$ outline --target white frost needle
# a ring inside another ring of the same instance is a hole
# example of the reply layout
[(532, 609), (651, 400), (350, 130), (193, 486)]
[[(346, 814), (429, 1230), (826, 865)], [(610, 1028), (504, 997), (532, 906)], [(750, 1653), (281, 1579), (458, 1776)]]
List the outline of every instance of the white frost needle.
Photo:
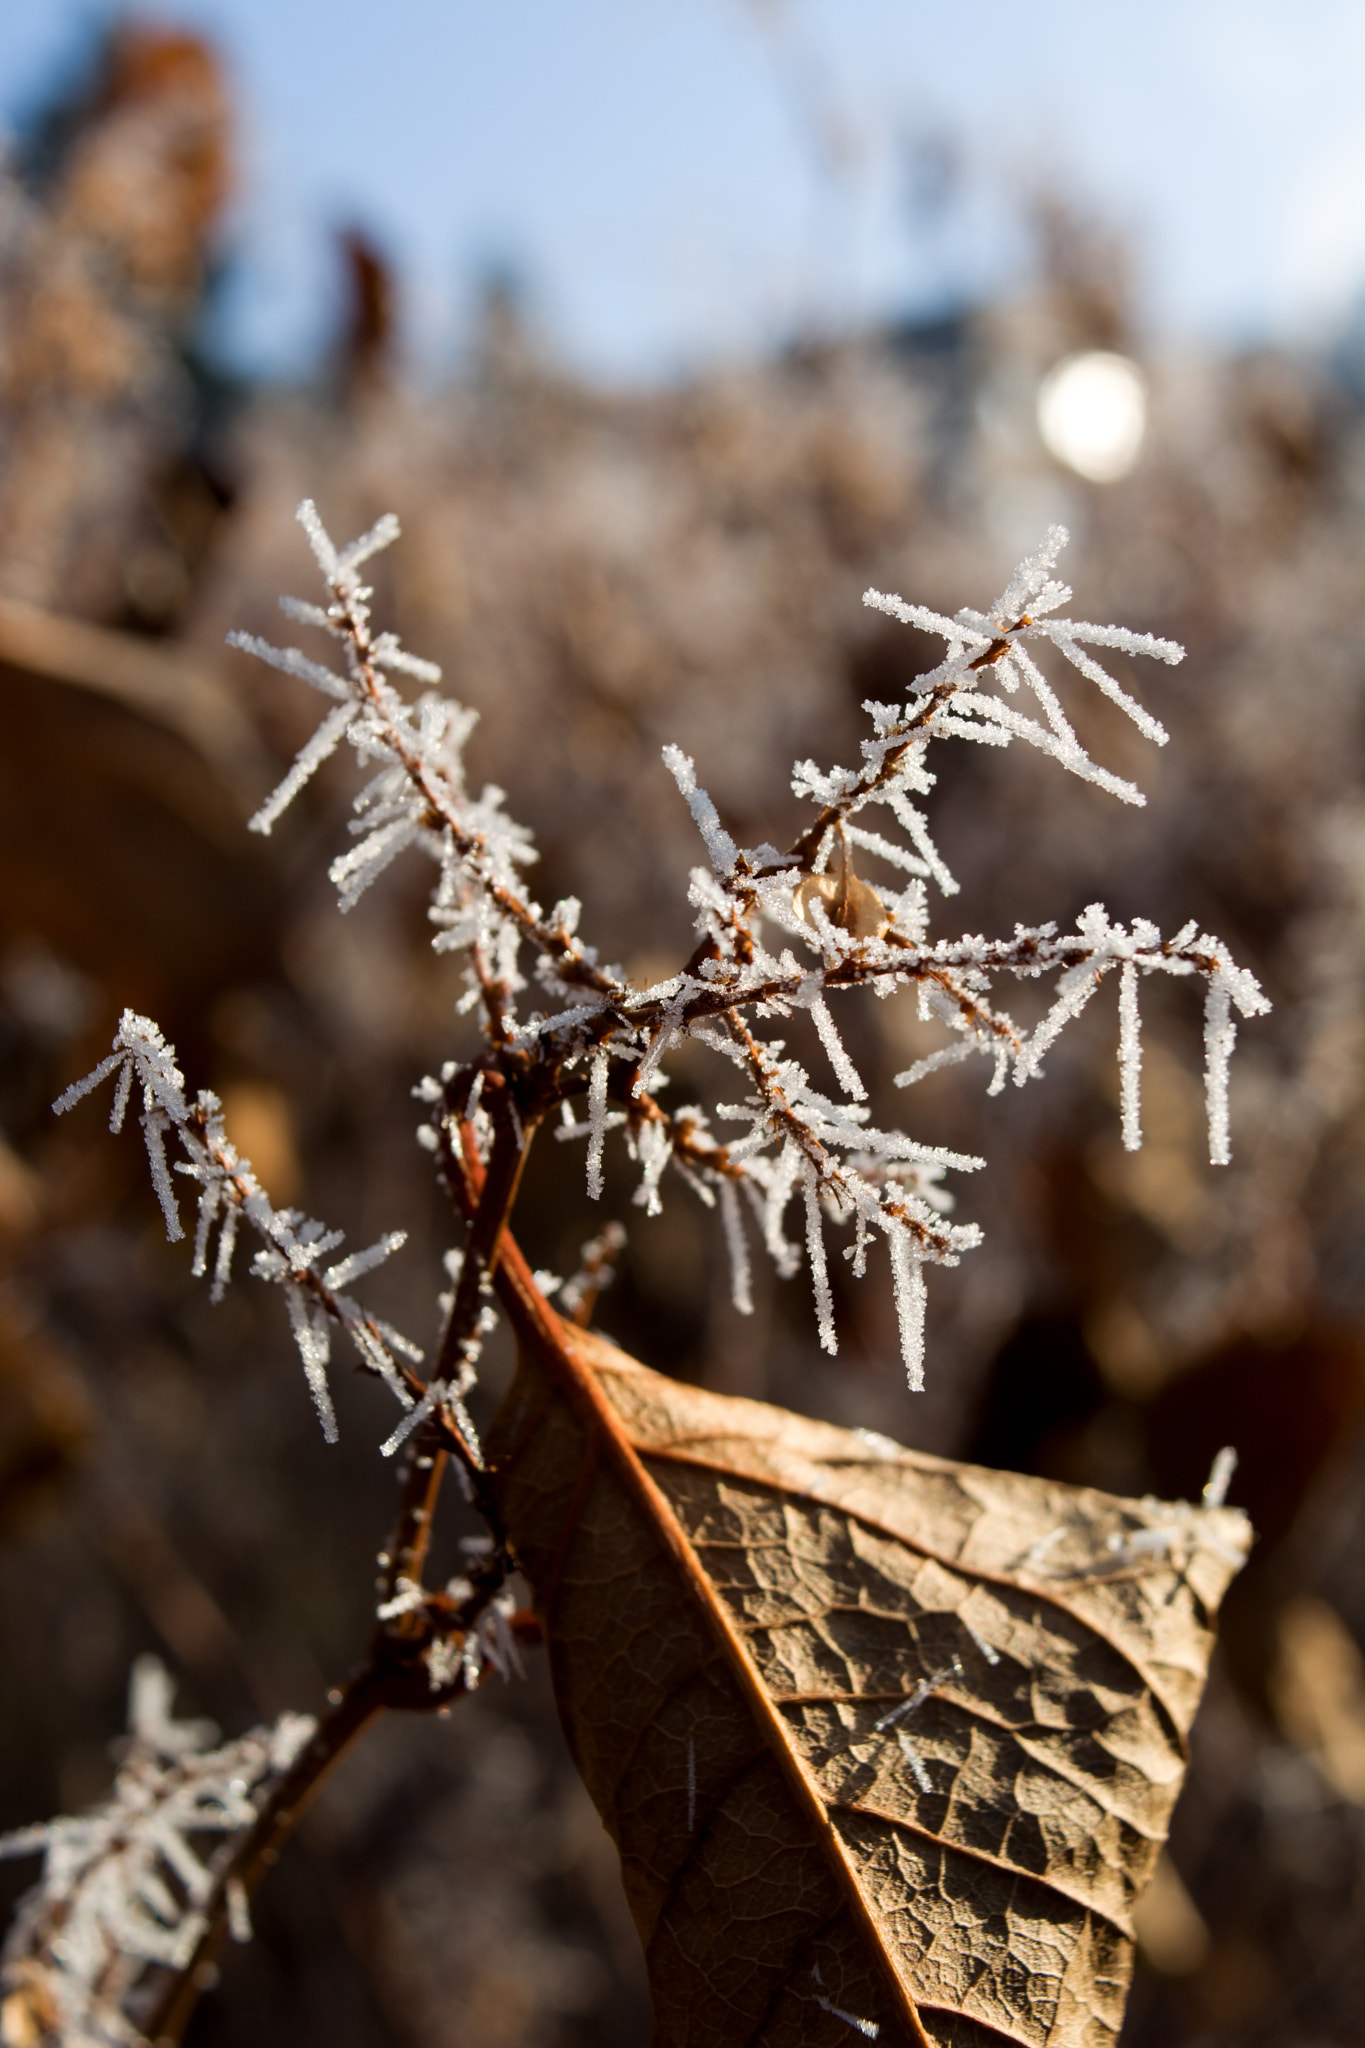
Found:
[(927, 1795), (932, 1794), (934, 1786), (923, 1758), (905, 1729), (897, 1729), (898, 1746), (921, 1792)]
[(252, 1938), (252, 1929), (247, 1892), (244, 1885), (239, 1878), (233, 1877), (228, 1880), (226, 1887), (226, 1904), (229, 1932), (233, 1941), (242, 1944), (249, 1943)]
[(834, 1355), (838, 1347), (834, 1319), (832, 1295), (829, 1284), (817, 1172), (813, 1164), (806, 1160), (804, 1167), (807, 1251), (810, 1265), (820, 1341), (823, 1348)]
[(1001, 1662), (1001, 1654), (995, 1647), (983, 1638), (971, 1624), (964, 1622), (967, 1633), (975, 1649), (990, 1666), (995, 1667)]
[(607, 1123), (608, 1050), (602, 1045), (592, 1054), (588, 1098), (587, 1192), (591, 1200), (600, 1200), (604, 1189), (603, 1154)]
[(920, 1682), (907, 1697), (874, 1724), (873, 1733), (883, 1733), (904, 1719), (914, 1714), (934, 1692), (953, 1678), (961, 1675), (961, 1663), (955, 1656), (951, 1661)]
[(924, 1382), (924, 1342), (926, 1295), (922, 1264), (906, 1227), (890, 1229), (889, 1244), (893, 1276), (894, 1295), (908, 1387), (913, 1392), (923, 1391)]
[(836, 1026), (823, 997), (817, 997), (811, 1002), (810, 1012), (823, 1045), (841, 1085), (855, 1102), (866, 1101), (867, 1091), (844, 1047)]
[(731, 1291), (733, 1305), (740, 1314), (751, 1315), (753, 1311), (750, 1262), (737, 1192), (733, 1180), (721, 1176), (717, 1184), (717, 1192), (730, 1262), (732, 1286)]
[(1122, 1137), (1125, 1149), (1135, 1151), (1141, 1148), (1140, 1094), (1141, 1050), (1136, 965), (1130, 960), (1125, 962), (1121, 971), (1119, 1003)]
[(869, 2040), (878, 2039), (880, 2030), (879, 2023), (858, 2016), (838, 2006), (824, 1996), (817, 1994), (815, 2001), (821, 2008)]
[(1238, 1464), (1238, 1454), (1235, 1448), (1225, 1445), (1216, 1455), (1201, 1497), (1201, 1505), (1207, 1509), (1221, 1508), (1225, 1505), (1229, 1488)]

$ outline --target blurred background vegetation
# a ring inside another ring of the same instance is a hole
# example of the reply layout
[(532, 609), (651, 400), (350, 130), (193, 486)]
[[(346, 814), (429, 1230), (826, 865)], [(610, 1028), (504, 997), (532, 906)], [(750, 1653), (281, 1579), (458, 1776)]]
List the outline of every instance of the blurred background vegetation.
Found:
[[(1087, 904), (1217, 930), (1264, 981), (1275, 1016), (1245, 1033), (1233, 1075), (1234, 1167), (1206, 1165), (1197, 1007), (1148, 984), (1143, 1152), (1120, 1149), (1113, 1014), (1088, 1013), (1035, 1088), (988, 1105), (974, 1070), (946, 1069), (905, 1099), (884, 1081), (926, 1048), (904, 1002), (842, 1009), (840, 1022), (892, 1121), (991, 1161), (959, 1194), (988, 1244), (932, 1287), (928, 1394), (904, 1394), (888, 1288), (841, 1289), (839, 1359), (819, 1354), (805, 1287), (759, 1274), (755, 1317), (736, 1316), (717, 1233), (683, 1195), (648, 1223), (608, 1181), (631, 1242), (600, 1324), (653, 1366), (958, 1456), (1132, 1492), (1192, 1495), (1226, 1440), (1261, 1541), (1235, 1593), (1168, 1864), (1147, 1913), (1127, 2046), (1365, 2042), (1365, 1263), (1365, 722), (1365, 416), (1349, 350), (1154, 345), (1124, 239), (1061, 186), (1020, 202), (1021, 262), (1008, 283), (911, 316), (799, 323), (773, 348), (622, 388), (565, 366), (508, 270), (490, 274), (459, 362), (419, 376), (402, 348), (402, 276), (372, 236), (338, 237), (335, 329), (306, 375), (252, 377), (207, 347), (242, 115), (215, 47), (189, 32), (125, 23), (23, 128), (0, 190), (0, 1570), (5, 1655), (0, 1826), (79, 1806), (102, 1791), (131, 1658), (153, 1648), (225, 1728), (316, 1701), (361, 1646), (394, 1477), (375, 1455), (383, 1402), (362, 1380), (341, 1391), (342, 1445), (324, 1448), (275, 1303), (242, 1284), (215, 1310), (161, 1235), (136, 1138), (106, 1139), (98, 1106), (54, 1124), (50, 1100), (100, 1056), (124, 1003), (155, 1015), (271, 1190), (366, 1238), (400, 1225), (411, 1235), (372, 1297), (418, 1338), (434, 1335), (440, 1254), (454, 1235), (415, 1144), (411, 1083), (457, 1047), (452, 970), (429, 952), (420, 874), (398, 871), (343, 923), (324, 870), (345, 829), (347, 774), (324, 775), (268, 845), (243, 823), (310, 726), (312, 702), (223, 649), (230, 625), (277, 634), (276, 593), (312, 588), (292, 509), (308, 493), (340, 536), (395, 508), (406, 538), (380, 568), (379, 611), (482, 717), (472, 757), (539, 839), (538, 896), (581, 895), (586, 936), (650, 980), (687, 950), (692, 829), (658, 762), (663, 740), (679, 740), (742, 839), (789, 838), (791, 758), (850, 758), (865, 697), (894, 698), (934, 652), (859, 605), (869, 582), (948, 610), (985, 600), (1051, 517), (1068, 521), (1077, 609), (1185, 641), (1187, 666), (1134, 680), (1173, 740), (1155, 756), (1102, 708), (1077, 706), (1086, 743), (1150, 794), (1132, 813), (1031, 758), (943, 757), (935, 829), (963, 889), (935, 927), (998, 932)], [(201, 2008), (191, 2040), (353, 2048), (549, 2048), (642, 2041), (647, 2007), (612, 1853), (563, 1753), (540, 1671), (522, 1688), (493, 1685), (446, 1722), (388, 1726), (346, 1766), (261, 1900), (258, 1938)], [(533, 1154), (517, 1226), (533, 1260), (569, 1272), (591, 1228), (577, 1152)], [(1050, 372), (1094, 354), (1128, 365), (1106, 400), (1038, 410)], [(495, 1346), (485, 1406), (510, 1367)]]

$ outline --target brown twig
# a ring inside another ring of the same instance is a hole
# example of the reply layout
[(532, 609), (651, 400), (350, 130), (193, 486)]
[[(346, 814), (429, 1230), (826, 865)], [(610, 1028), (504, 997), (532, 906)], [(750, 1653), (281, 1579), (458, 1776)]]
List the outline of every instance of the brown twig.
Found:
[(456, 1374), (475, 1330), (485, 1287), (496, 1266), (501, 1239), (517, 1193), (536, 1123), (520, 1116), (513, 1122), (514, 1106), (505, 1078), (496, 1070), (485, 1070), (482, 1097), (494, 1119), (496, 1134), (489, 1165), (472, 1212), (462, 1267), (433, 1376), (448, 1379)]

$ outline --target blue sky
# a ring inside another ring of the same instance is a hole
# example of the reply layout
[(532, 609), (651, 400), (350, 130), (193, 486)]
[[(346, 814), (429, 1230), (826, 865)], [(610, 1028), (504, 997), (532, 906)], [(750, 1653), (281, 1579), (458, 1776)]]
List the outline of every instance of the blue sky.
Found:
[[(1346, 318), (1365, 282), (1365, 6), (1329, 0), (1037, 0), (1029, 9), (989, 0), (435, 0), (158, 0), (155, 18), (205, 29), (225, 53), (243, 112), (241, 192), (230, 232), (239, 261), (224, 334), (237, 357), (260, 366), (297, 366), (324, 334), (334, 278), (332, 231), (360, 222), (394, 254), (403, 282), (413, 352), (434, 363), (459, 346), (479, 274), (504, 265), (523, 275), (544, 330), (574, 363), (606, 377), (654, 378), (703, 359), (746, 353), (812, 321), (834, 330), (889, 311), (925, 310), (1008, 277), (1021, 261), (1020, 197), (1049, 187), (1110, 218), (1131, 236), (1152, 331), (1224, 341), (1325, 337)], [(15, 123), (110, 10), (97, 0), (8, 0), (0, 9), (0, 122)], [(911, 166), (946, 158), (957, 166), (946, 208), (911, 202)]]

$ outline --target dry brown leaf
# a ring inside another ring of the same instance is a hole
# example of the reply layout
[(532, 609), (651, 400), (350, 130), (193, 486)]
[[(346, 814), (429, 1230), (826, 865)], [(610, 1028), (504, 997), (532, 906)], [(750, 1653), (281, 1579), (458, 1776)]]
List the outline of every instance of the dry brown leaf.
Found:
[(647, 1955), (659, 2045), (933, 2043), (956, 2048), (1111, 2043), (1119, 2030), (1131, 1963), (1131, 1907), (1155, 1864), (1185, 1767), (1185, 1738), (1203, 1689), (1215, 1608), (1250, 1539), (1237, 1510), (1172, 1509), (944, 1461), (765, 1406), (677, 1385), (555, 1317), (520, 1284), (522, 1359), (491, 1445), (506, 1516), (545, 1625), (561, 1714), (584, 1780), (620, 1850), (625, 1885)]
[(811, 912), (815, 903), (821, 903), (830, 922), (858, 937), (878, 937), (886, 930), (888, 920), (884, 904), (875, 890), (855, 873), (851, 853), (841, 831), (836, 838), (828, 871), (817, 875), (808, 875), (797, 885), (793, 900), (795, 911), (806, 922), (812, 922)]

